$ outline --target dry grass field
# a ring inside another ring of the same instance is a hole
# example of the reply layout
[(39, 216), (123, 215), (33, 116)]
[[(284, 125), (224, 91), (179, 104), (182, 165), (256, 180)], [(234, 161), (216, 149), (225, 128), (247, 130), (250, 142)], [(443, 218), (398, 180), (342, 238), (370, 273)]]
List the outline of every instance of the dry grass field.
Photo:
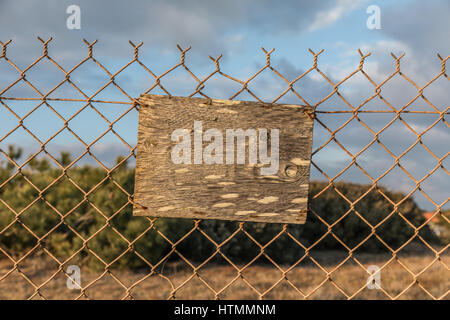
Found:
[[(0, 260), (0, 299), (24, 299), (32, 297), (34, 299), (87, 299), (165, 299), (169, 298), (182, 299), (258, 299), (261, 293), (263, 299), (303, 299), (302, 291), (309, 299), (346, 299), (349, 295), (356, 299), (390, 299), (382, 290), (369, 290), (365, 285), (369, 274), (351, 258), (330, 274), (331, 281), (327, 279), (327, 272), (333, 271), (346, 257), (345, 253), (326, 252), (313, 256), (325, 270), (323, 270), (308, 260), (289, 270), (284, 278), (281, 270), (272, 265), (262, 264), (254, 264), (243, 270), (240, 277), (236, 269), (229, 265), (208, 264), (201, 268), (194, 275), (191, 268), (185, 264), (175, 263), (168, 263), (155, 274), (148, 276), (148, 270), (134, 271), (120, 270), (102, 271), (98, 272), (82, 267), (81, 278), (82, 286), (87, 288), (84, 295), (80, 295), (80, 290), (71, 290), (66, 287), (67, 276), (60, 272), (50, 281), (46, 282), (57, 270), (56, 263), (45, 257), (29, 257), (19, 265), (19, 270), (10, 271), (13, 265), (5, 259)], [(381, 255), (361, 254), (356, 257), (363, 266), (375, 265), (382, 266), (386, 264), (381, 274), (381, 285), (384, 291), (391, 296), (401, 299), (427, 299), (431, 298), (422, 287), (436, 298), (448, 299), (450, 284), (450, 255), (445, 255), (428, 267), (435, 259), (434, 254), (416, 253), (398, 255), (398, 260), (392, 259), (392, 255)], [(402, 265), (407, 266), (414, 274), (421, 274), (417, 277), (418, 283), (414, 283), (414, 278)], [(29, 280), (41, 287), (37, 295)], [(284, 270), (288, 270), (290, 266), (280, 266)], [(131, 288), (128, 293), (124, 288)], [(26, 275), (29, 281), (20, 274)], [(217, 297), (214, 292), (219, 292)]]

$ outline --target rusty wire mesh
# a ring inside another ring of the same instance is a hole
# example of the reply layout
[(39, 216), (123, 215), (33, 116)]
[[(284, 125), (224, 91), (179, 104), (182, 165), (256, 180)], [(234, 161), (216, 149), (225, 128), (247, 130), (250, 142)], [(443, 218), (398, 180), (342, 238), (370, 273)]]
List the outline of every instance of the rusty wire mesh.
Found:
[[(87, 47), (87, 56), (69, 70), (65, 69), (47, 52), (51, 39), (45, 41), (39, 38), (43, 46), (42, 55), (24, 69), (19, 68), (7, 52), (10, 41), (0, 43), (2, 47), (0, 60), (12, 66), (18, 73), (17, 81), (0, 87), (0, 107), (9, 111), (17, 120), (17, 125), (0, 138), (0, 143), (21, 127), (39, 144), (40, 149), (21, 163), (11, 157), (3, 146), (0, 151), (15, 168), (15, 173), (1, 183), (0, 189), (5, 189), (14, 178), (20, 175), (38, 192), (40, 196), (19, 211), (0, 197), (0, 202), (14, 214), (14, 220), (0, 230), (0, 235), (5, 233), (15, 224), (19, 224), (35, 238), (35, 245), (23, 255), (15, 256), (0, 243), (0, 254), (8, 266), (0, 275), (0, 286), (14, 275), (22, 280), (21, 285), (32, 289), (21, 298), (51, 298), (43, 290), (59, 277), (69, 278), (66, 268), (70, 260), (83, 250), (96, 257), (103, 265), (103, 271), (83, 284), (72, 298), (93, 298), (98, 283), (107, 281), (117, 286), (121, 299), (136, 298), (135, 291), (143, 282), (156, 277), (168, 287), (166, 298), (178, 298), (182, 290), (197, 281), (197, 290), (205, 290), (211, 298), (221, 298), (225, 292), (242, 289), (233, 285), (238, 281), (260, 299), (267, 297), (280, 286), (288, 287), (300, 298), (311, 298), (325, 286), (329, 286), (346, 299), (356, 298), (367, 286), (362, 280), (353, 291), (335, 279), (341, 267), (352, 260), (367, 277), (367, 266), (353, 253), (371, 237), (375, 237), (388, 250), (389, 258), (380, 265), (382, 271), (388, 268), (389, 264), (396, 263), (409, 275), (409, 279), (399, 291), (392, 293), (382, 286), (379, 290), (385, 298), (393, 299), (400, 298), (413, 287), (420, 289), (424, 296), (434, 299), (445, 299), (449, 292), (448, 272), (449, 267), (443, 258), (449, 245), (436, 248), (421, 237), (420, 232), (434, 217), (440, 216), (449, 224), (449, 218), (441, 212), (449, 198), (439, 204), (421, 188), (421, 183), (440, 168), (448, 175), (444, 162), (449, 152), (439, 157), (423, 143), (422, 136), (440, 122), (449, 125), (444, 116), (449, 114), (449, 106), (440, 111), (423, 93), (424, 89), (440, 78), (448, 79), (446, 72), (447, 57), (438, 56), (442, 68), (426, 85), (420, 86), (401, 71), (400, 65), (403, 54), (399, 56), (392, 54), (395, 71), (380, 83), (375, 82), (364, 69), (364, 64), (370, 53), (365, 54), (359, 51), (360, 59), (359, 67), (338, 82), (334, 82), (318, 67), (318, 59), (323, 50), (316, 52), (310, 50), (314, 64), (291, 82), (270, 63), (273, 50), (267, 51), (263, 48), (266, 59), (265, 64), (256, 72), (245, 80), (236, 79), (223, 71), (220, 64), (221, 55), (216, 58), (210, 57), (216, 69), (203, 78), (196, 75), (184, 61), (190, 48), (183, 49), (179, 46), (180, 62), (158, 75), (140, 60), (139, 52), (142, 42), (136, 45), (130, 41), (134, 54), (131, 60), (115, 72), (111, 72), (94, 56), (93, 51), (96, 41), (90, 43), (85, 40)], [(235, 232), (229, 234), (225, 241), (218, 243), (203, 230), (200, 221), (193, 221), (193, 228), (177, 241), (168, 238), (157, 226), (157, 218), (136, 217), (147, 224), (146, 230), (138, 237), (130, 239), (109, 223), (126, 208), (132, 206), (134, 196), (114, 179), (113, 173), (122, 163), (117, 164), (111, 168), (100, 161), (92, 150), (92, 146), (108, 133), (112, 133), (128, 147), (130, 153), (121, 162), (135, 157), (136, 146), (130, 145), (115, 130), (115, 124), (131, 111), (139, 109), (139, 101), (124, 90), (115, 82), (115, 78), (131, 65), (138, 65), (155, 80), (144, 93), (153, 93), (157, 87), (168, 95), (172, 94), (160, 81), (176, 69), (182, 69), (197, 82), (196, 89), (189, 95), (210, 98), (204, 91), (208, 81), (214, 76), (221, 76), (241, 87), (229, 99), (236, 99), (244, 91), (258, 101), (262, 100), (250, 89), (249, 84), (265, 70), (271, 72), (285, 83), (285, 89), (271, 102), (275, 103), (288, 93), (293, 93), (298, 99), (299, 104), (311, 105), (293, 86), (296, 82), (315, 71), (332, 86), (333, 90), (314, 105), (315, 109), (331, 97), (337, 97), (347, 106), (348, 110), (315, 111), (315, 126), (323, 127), (329, 134), (329, 138), (321, 145), (313, 150), (312, 166), (320, 172), (327, 181), (326, 187), (310, 197), (319, 199), (326, 190), (332, 190), (349, 204), (350, 209), (342, 214), (340, 218), (332, 223), (327, 222), (321, 214), (312, 210), (307, 214), (317, 217), (326, 227), (328, 231), (308, 247), (290, 234), (287, 225), (282, 226), (279, 233), (268, 243), (260, 243), (246, 229), (246, 223), (240, 223)], [(63, 130), (68, 130), (86, 149), (67, 166), (62, 165), (45, 147)], [(64, 126), (46, 140), (40, 140), (23, 122), (39, 108), (49, 108), (64, 122)], [(90, 143), (85, 142), (71, 127), (71, 121), (86, 108), (91, 108), (107, 123), (108, 129)], [(105, 178), (90, 190), (85, 190), (70, 177), (69, 169), (86, 155), (92, 157), (99, 166), (105, 170)], [(59, 216), (59, 222), (50, 230), (40, 236), (22, 221), (21, 216), (38, 201), (42, 201)], [(46, 238), (60, 226), (64, 225), (82, 241), (82, 247), (69, 257), (62, 259), (54, 255), (45, 245)], [(66, 177), (83, 195), (83, 199), (71, 210), (62, 213), (47, 200), (45, 193)], [(76, 228), (66, 223), (66, 219), (84, 201), (105, 219), (103, 227), (87, 237), (79, 233)], [(333, 228), (350, 213), (355, 214), (366, 223), (371, 230), (370, 235), (354, 247), (350, 247), (335, 234)], [(34, 158), (43, 153), (53, 164), (61, 169), (61, 175), (43, 189), (39, 187), (21, 170)], [(105, 229), (113, 229), (129, 247), (112, 261), (106, 261), (89, 246), (89, 242)], [(93, 94), (87, 95), (71, 79), (71, 74), (88, 61), (92, 62), (107, 75), (109, 81)], [(371, 191), (379, 192), (394, 208), (376, 225), (370, 224), (354, 206)], [(400, 168), (416, 185), (404, 198), (396, 202), (390, 199), (376, 183), (395, 168)], [(392, 248), (377, 234), (377, 229), (394, 215), (399, 215), (414, 231), (414, 235), (398, 248)], [(89, 200), (91, 194), (107, 181), (111, 182), (125, 194), (128, 200), (123, 207), (114, 212), (104, 212)], [(65, 78), (48, 92), (41, 92), (27, 77), (27, 73), (42, 60), (47, 60), (65, 74)], [(418, 191), (434, 205), (433, 213), (420, 227), (413, 224), (398, 210), (402, 202)], [(259, 248), (259, 254), (244, 265), (238, 265), (221, 252), (221, 247), (238, 234), (246, 236)], [(379, 139), (379, 135), (399, 119), (415, 136), (415, 142), (397, 156)], [(358, 156), (374, 144), (381, 146), (393, 159), (393, 165), (378, 177), (371, 176), (358, 162)], [(371, 182), (371, 187), (357, 199), (348, 199), (335, 183), (338, 178), (352, 166), (356, 166)], [(420, 143), (437, 162), (422, 179), (417, 179), (400, 163), (400, 159)], [(338, 174), (330, 175), (315, 162), (315, 155), (333, 141), (353, 160), (348, 166), (341, 168)], [(157, 263), (151, 263), (133, 245), (147, 232), (157, 232), (173, 249)], [(187, 240), (192, 232), (200, 232), (216, 249), (214, 254), (197, 263), (190, 261), (177, 249), (180, 243)], [(335, 135), (355, 119), (373, 135), (373, 139), (357, 153), (351, 153)], [(395, 107), (380, 94), (394, 76), (400, 76), (416, 88), (417, 94), (412, 100), (400, 107)], [(357, 106), (350, 104), (338, 89), (343, 83), (358, 73), (363, 75), (373, 87), (373, 94)], [(290, 237), (299, 250), (298, 261), (290, 266), (280, 266), (264, 250), (281, 236)], [(345, 248), (346, 254), (341, 261), (331, 267), (324, 265), (309, 252), (326, 237), (332, 237)], [(414, 240), (422, 243), (432, 252), (432, 257), (422, 269), (414, 270), (399, 258), (399, 253)], [(234, 274), (220, 286), (214, 286), (201, 272), (216, 255), (221, 255), (230, 267)], [(121, 278), (122, 273), (113, 269), (114, 263), (127, 254), (134, 254), (148, 266), (148, 272), (138, 274), (129, 282)], [(247, 274), (256, 260), (263, 255), (269, 262), (270, 267), (279, 273), (268, 287), (262, 288)], [(308, 290), (297, 286), (290, 274), (306, 258), (312, 262), (312, 268), (320, 273), (319, 280)], [(27, 262), (38, 250), (57, 267), (44, 278), (36, 279), (28, 268)], [(440, 271), (444, 276), (444, 290), (437, 294), (423, 284), (421, 276), (431, 271), (432, 265), (440, 264)], [(158, 271), (174, 253), (184, 265), (185, 278), (177, 283), (171, 277)], [(435, 121), (420, 133), (402, 119), (402, 115), (408, 113), (436, 115)], [(364, 113), (390, 113), (395, 117), (377, 132), (359, 117)], [(85, 105), (69, 118), (65, 118), (51, 106), (54, 101), (81, 102)], [(111, 121), (95, 108), (95, 103), (123, 105), (123, 114)], [(8, 96), (8, 90), (20, 82), (25, 83), (38, 94), (38, 98)], [(345, 113), (351, 115), (343, 124), (334, 129), (328, 127), (321, 117), (325, 113)], [(57, 88), (67, 83), (82, 95), (83, 99), (49, 97)], [(126, 101), (101, 100), (96, 98), (107, 86), (114, 86), (127, 97)], [(20, 115), (9, 105), (12, 100), (38, 101), (37, 106), (24, 115)], [(388, 108), (381, 110), (361, 110), (365, 104), (378, 97)], [(408, 110), (408, 106), (417, 99), (421, 99), (432, 109), (419, 111)], [(19, 288), (10, 284), (0, 290), (14, 291)], [(55, 298), (65, 298), (65, 294), (60, 292)]]

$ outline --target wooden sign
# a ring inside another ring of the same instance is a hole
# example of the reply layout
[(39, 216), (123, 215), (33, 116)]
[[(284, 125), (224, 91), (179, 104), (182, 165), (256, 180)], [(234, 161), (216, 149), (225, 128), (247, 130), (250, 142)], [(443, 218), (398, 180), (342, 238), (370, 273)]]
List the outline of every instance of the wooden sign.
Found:
[(306, 106), (222, 100), (145, 95), (140, 97), (141, 104), (139, 120), (134, 207), (134, 215), (144, 216), (231, 220), (279, 223), (305, 223), (307, 210), (313, 119), (307, 115), (312, 113), (312, 109)]

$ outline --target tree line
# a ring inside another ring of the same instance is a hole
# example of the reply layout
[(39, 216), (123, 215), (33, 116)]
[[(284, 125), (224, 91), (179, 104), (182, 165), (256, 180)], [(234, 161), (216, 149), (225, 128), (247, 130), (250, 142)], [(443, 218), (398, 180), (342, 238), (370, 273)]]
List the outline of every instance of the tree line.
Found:
[[(264, 252), (278, 263), (294, 263), (302, 256), (305, 248), (312, 246), (313, 250), (346, 250), (357, 247), (358, 252), (388, 252), (386, 245), (395, 250), (414, 236), (415, 228), (419, 228), (419, 237), (427, 242), (439, 244), (446, 243), (448, 239), (439, 239), (424, 221), (423, 212), (411, 198), (400, 192), (391, 191), (379, 186), (370, 190), (372, 185), (338, 182), (329, 187), (326, 182), (313, 181), (310, 186), (310, 208), (305, 225), (287, 225), (285, 232), (283, 224), (247, 223), (213, 220), (196, 221), (183, 219), (135, 217), (127, 195), (121, 188), (132, 194), (134, 189), (134, 168), (120, 158), (116, 159), (119, 166), (108, 177), (105, 170), (99, 166), (87, 165), (71, 166), (63, 175), (63, 170), (51, 163), (45, 158), (35, 159), (22, 168), (20, 173), (0, 188), (0, 247), (11, 255), (21, 255), (38, 245), (60, 258), (66, 258), (77, 252), (94, 268), (105, 267), (98, 258), (88, 252), (91, 250), (108, 263), (127, 251), (112, 267), (141, 268), (146, 265), (134, 252), (154, 264), (171, 252), (170, 260), (180, 259), (174, 249), (188, 259), (201, 262), (218, 251), (238, 264), (248, 262), (262, 251), (256, 242), (264, 246)], [(7, 160), (0, 162), (0, 186), (18, 170), (11, 162)], [(10, 158), (16, 160), (22, 157), (22, 149), (10, 146), (8, 152)], [(64, 151), (57, 161), (66, 168), (72, 161), (70, 154)], [(218, 248), (210, 239), (222, 246)], [(414, 241), (421, 241), (417, 236)], [(40, 193), (35, 187), (44, 191)]]

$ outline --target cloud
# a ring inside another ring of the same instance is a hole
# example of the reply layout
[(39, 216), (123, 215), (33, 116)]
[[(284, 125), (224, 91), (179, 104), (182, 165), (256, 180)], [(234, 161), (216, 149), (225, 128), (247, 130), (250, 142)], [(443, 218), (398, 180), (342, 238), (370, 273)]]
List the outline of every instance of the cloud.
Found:
[(448, 40), (448, 31), (449, 27), (448, 12), (450, 12), (450, 2), (443, 0), (437, 0), (430, 3), (419, 1), (409, 2), (402, 5), (390, 7), (382, 10), (382, 32), (390, 38), (400, 40), (415, 52), (419, 56), (435, 57), (436, 53), (440, 53), (444, 56), (448, 55), (450, 51), (450, 44)]
[(309, 31), (313, 31), (327, 27), (333, 24), (345, 15), (350, 13), (351, 11), (355, 9), (361, 4), (362, 0), (338, 0), (335, 5), (328, 9), (326, 9), (317, 13), (314, 19), (308, 28)]
[[(107, 55), (120, 57), (130, 52), (130, 47), (123, 45), (129, 40), (137, 42), (144, 41), (156, 50), (176, 50), (175, 45), (178, 43), (185, 47), (190, 45), (209, 54), (230, 50), (227, 43), (243, 30), (263, 35), (268, 32), (275, 34), (288, 31), (297, 33), (302, 30), (306, 31), (306, 26), (311, 22), (317, 11), (329, 6), (331, 0), (316, 2), (306, 1), (287, 1), (275, 6), (270, 0), (229, 1), (167, 1), (159, 0), (144, 2), (137, 4), (116, 0), (106, 2), (100, 1), (45, 0), (31, 2), (19, 0), (0, 2), (0, 40), (12, 39), (18, 48), (15, 52), (16, 57), (26, 52), (28, 56), (36, 35), (46, 39), (52, 35), (58, 43), (56, 48), (51, 49), (60, 56), (78, 55), (87, 50), (81, 46), (81, 37), (90, 40), (99, 39), (98, 49)], [(81, 30), (67, 30), (66, 25), (66, 7), (73, 4), (81, 7)], [(39, 49), (36, 45), (34, 52), (38, 53)]]

